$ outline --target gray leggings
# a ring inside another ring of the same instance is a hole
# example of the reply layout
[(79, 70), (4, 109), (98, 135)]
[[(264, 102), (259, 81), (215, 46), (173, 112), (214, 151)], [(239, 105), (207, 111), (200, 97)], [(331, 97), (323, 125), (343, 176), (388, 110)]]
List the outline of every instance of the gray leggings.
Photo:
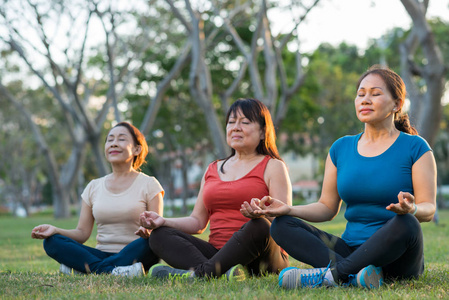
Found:
[(331, 266), (337, 271), (332, 273), (337, 275), (336, 281), (345, 282), (350, 274), (355, 274), (363, 268), (371, 264), (382, 268), (386, 279), (401, 279), (416, 278), (424, 272), (423, 241), (421, 226), (415, 217), (409, 214), (395, 216), (376, 232), (364, 243), (357, 247), (348, 246), (341, 238), (327, 233), (297, 218), (289, 216), (282, 216), (275, 219), (271, 227), (271, 234), (274, 240), (294, 258), (313, 267), (326, 267), (331, 261)]
[(280, 248), (270, 236), (270, 230), (271, 222), (264, 218), (260, 218), (251, 220), (244, 224), (240, 230), (236, 231), (224, 246), (219, 250), (206, 241), (185, 233), (179, 230), (167, 227), (163, 227), (153, 230), (149, 240), (150, 246), (156, 255), (162, 259), (172, 267), (182, 269), (194, 269), (195, 275), (201, 277), (205, 276), (212, 277), (217, 277), (224, 273), (233, 266), (239, 264), (246, 266), (252, 275), (259, 275), (266, 272), (273, 273), (279, 273), (279, 271), (288, 266), (288, 256), (282, 252)]

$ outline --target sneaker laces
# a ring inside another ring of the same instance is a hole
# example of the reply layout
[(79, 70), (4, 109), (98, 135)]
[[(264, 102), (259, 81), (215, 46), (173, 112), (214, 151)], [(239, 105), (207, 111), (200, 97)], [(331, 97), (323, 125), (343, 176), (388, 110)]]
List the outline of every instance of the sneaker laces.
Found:
[(301, 286), (308, 286), (312, 287), (321, 286), (324, 280), (328, 280), (324, 278), (324, 277), (330, 266), (330, 262), (329, 264), (323, 271), (323, 268), (312, 269), (306, 274), (301, 273), (300, 276), (300, 280)]
[(343, 283), (342, 285), (346, 287), (351, 286), (357, 286), (358, 284), (357, 285), (357, 280), (356, 275), (352, 274), (351, 274), (349, 275), (348, 276), (348, 282)]

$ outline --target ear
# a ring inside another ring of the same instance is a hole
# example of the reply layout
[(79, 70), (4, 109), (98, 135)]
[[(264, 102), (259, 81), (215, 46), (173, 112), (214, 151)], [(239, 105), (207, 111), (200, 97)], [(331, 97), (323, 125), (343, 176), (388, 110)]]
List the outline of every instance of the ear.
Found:
[(134, 155), (136, 155), (136, 156), (140, 154), (142, 150), (142, 149), (141, 145), (137, 145), (136, 147), (135, 145)]
[(396, 102), (395, 110), (396, 112), (400, 112), (402, 110), (405, 100), (403, 99), (397, 99)]

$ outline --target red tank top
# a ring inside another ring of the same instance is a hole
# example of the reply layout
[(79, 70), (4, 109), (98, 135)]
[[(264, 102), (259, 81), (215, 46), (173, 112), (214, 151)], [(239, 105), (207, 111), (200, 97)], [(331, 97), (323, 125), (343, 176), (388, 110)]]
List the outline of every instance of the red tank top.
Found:
[(205, 206), (208, 211), (210, 220), (210, 229), (209, 242), (219, 250), (229, 240), (233, 233), (240, 229), (250, 219), (243, 216), (240, 212), (241, 204), (245, 201), (250, 202), (252, 198), (261, 198), (269, 194), (268, 188), (264, 180), (264, 172), (270, 157), (266, 156), (261, 162), (254, 167), (251, 171), (241, 178), (233, 181), (222, 181), (219, 176), (217, 168), (217, 161), (210, 164), (205, 175), (205, 181), (203, 189), (203, 201)]

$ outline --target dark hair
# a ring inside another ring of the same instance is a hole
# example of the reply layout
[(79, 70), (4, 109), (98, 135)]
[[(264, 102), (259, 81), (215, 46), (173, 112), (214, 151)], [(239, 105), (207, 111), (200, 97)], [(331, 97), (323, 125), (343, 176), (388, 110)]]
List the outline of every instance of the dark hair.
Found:
[[(383, 67), (379, 65), (372, 65), (359, 79), (356, 88), (356, 93), (360, 86), (362, 80), (369, 75), (374, 74), (382, 78), (394, 100), (398, 100), (400, 99), (405, 100), (406, 94), (406, 88), (405, 84), (400, 76), (395, 72), (387, 67)], [(405, 132), (409, 134), (416, 135), (418, 134), (417, 130), (411, 125), (408, 114), (402, 111), (402, 106), (395, 112), (394, 119), (395, 127), (399, 130)]]
[[(231, 115), (236, 114), (240, 110), (246, 118), (248, 118), (251, 122), (255, 122), (259, 123), (260, 127), (264, 132), (264, 138), (261, 140), (256, 148), (256, 153), (266, 155), (281, 160), (276, 144), (276, 135), (270, 112), (266, 106), (259, 100), (250, 98), (240, 98), (233, 103), (229, 109), (226, 116), (226, 124), (227, 124)], [(223, 167), (227, 160), (228, 160), (235, 155), (235, 149), (231, 149), (231, 154), (226, 158), (221, 166), (220, 171), (224, 173)]]
[(145, 161), (145, 159), (148, 153), (148, 145), (146, 141), (145, 137), (136, 127), (131, 124), (127, 122), (121, 122), (112, 127), (115, 128), (121, 126), (127, 128), (127, 129), (130, 133), (133, 139), (135, 145), (137, 145), (141, 146), (141, 151), (139, 155), (134, 156), (133, 163), (133, 168), (138, 171), (140, 171), (140, 168)]

